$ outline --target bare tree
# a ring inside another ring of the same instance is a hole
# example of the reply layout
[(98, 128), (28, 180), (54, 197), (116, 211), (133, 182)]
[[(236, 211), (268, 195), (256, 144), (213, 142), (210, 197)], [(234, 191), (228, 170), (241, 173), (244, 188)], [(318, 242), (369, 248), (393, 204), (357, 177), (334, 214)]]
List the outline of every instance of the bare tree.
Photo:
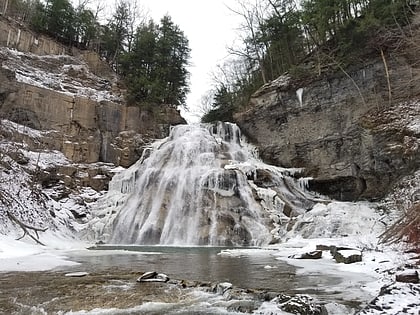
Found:
[(215, 91), (212, 89), (211, 89), (207, 91), (201, 97), (200, 102), (198, 105), (198, 106), (197, 110), (200, 115), (203, 115), (207, 113), (211, 110), (213, 109), (213, 102)]
[(5, 15), (6, 15), (7, 10), (9, 2), (9, 0), (5, 0), (4, 3), (3, 11), (2, 14)]
[(233, 8), (229, 7), (229, 10), (243, 18), (243, 23), (240, 28), (240, 36), (244, 46), (243, 49), (237, 49), (233, 47), (229, 47), (228, 49), (231, 54), (244, 58), (248, 61), (250, 65), (256, 64), (258, 66), (263, 82), (267, 83), (267, 77), (263, 63), (268, 49), (267, 44), (262, 41), (261, 40), (259, 32), (264, 21), (265, 15), (268, 10), (268, 4), (262, 0), (238, 0), (238, 8)]

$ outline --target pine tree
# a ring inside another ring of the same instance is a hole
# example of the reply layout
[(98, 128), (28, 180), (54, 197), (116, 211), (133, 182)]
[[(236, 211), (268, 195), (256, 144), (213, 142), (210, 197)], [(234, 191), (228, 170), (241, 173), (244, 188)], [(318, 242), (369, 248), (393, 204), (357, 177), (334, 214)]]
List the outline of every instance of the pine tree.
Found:
[(74, 8), (68, 0), (50, 0), (46, 5), (45, 9), (46, 11), (46, 32), (50, 35), (64, 42), (71, 44), (75, 41), (76, 31), (74, 26), (75, 14)]
[(169, 16), (165, 16), (161, 21), (161, 25), (156, 24), (151, 21), (148, 25), (141, 26), (137, 29), (132, 50), (122, 55), (120, 59), (120, 67), (122, 76), (124, 77), (128, 88), (128, 99), (130, 103), (165, 104), (174, 106), (185, 105), (186, 96), (189, 90), (188, 85), (189, 73), (187, 69), (190, 53), (190, 49), (188, 46), (188, 41), (181, 30), (171, 20)]

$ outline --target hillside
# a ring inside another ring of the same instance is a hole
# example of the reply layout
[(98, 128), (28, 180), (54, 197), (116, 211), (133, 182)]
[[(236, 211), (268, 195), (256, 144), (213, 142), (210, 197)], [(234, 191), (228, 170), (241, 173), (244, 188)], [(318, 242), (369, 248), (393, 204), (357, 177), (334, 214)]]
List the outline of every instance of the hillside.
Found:
[(18, 23), (0, 17), (0, 112), (0, 280), (7, 285), (0, 296), (0, 313), (107, 314), (111, 313), (220, 314), (373, 314), (417, 314), (419, 309), (418, 244), (419, 236), (420, 164), (420, 74), (412, 44), (417, 41), (417, 33), (396, 51), (389, 50), (351, 69), (302, 81), (287, 74), (261, 87), (253, 96), (248, 106), (234, 116), (252, 145), (234, 123), (171, 126), (186, 123), (174, 106), (128, 106), (125, 86), (96, 53), (67, 47), (30, 31)]
[[(418, 43), (420, 39), (420, 31), (418, 23), (418, 14), (411, 25), (405, 29), (403, 36), (397, 31), (382, 36), (391, 38), (383, 50), (369, 51), (359, 63), (355, 63), (346, 69), (340, 69), (307, 78), (287, 74), (265, 85), (253, 94), (247, 107), (239, 111), (233, 118), (259, 149), (261, 155), (264, 160), (283, 167), (301, 167), (305, 169), (305, 176), (314, 178), (308, 183), (311, 189), (340, 200), (378, 200), (386, 195), (403, 176), (413, 174), (420, 166), (420, 105), (419, 101), (420, 77), (420, 70), (418, 66)], [(313, 64), (308, 61), (302, 68), (308, 67), (307, 72), (312, 73)]]
[(34, 33), (19, 23), (0, 16), (0, 114), (1, 156), (0, 199), (3, 206), (0, 214), (3, 224), (2, 233), (14, 226), (7, 216), (8, 211), (25, 222), (31, 222), (54, 228), (65, 224), (76, 231), (71, 220), (83, 220), (88, 210), (91, 197), (95, 200), (99, 191), (105, 190), (113, 174), (110, 170), (118, 166), (128, 167), (140, 157), (144, 148), (156, 139), (166, 137), (170, 126), (185, 122), (177, 110), (170, 106), (142, 109), (137, 106), (126, 106), (123, 85), (109, 67), (96, 53), (67, 47), (47, 37)]

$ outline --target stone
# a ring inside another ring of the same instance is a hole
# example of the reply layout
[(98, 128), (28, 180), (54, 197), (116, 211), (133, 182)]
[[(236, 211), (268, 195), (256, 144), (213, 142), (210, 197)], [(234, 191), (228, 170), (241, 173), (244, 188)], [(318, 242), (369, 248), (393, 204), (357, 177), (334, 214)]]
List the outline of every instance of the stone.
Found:
[(419, 283), (419, 275), (417, 270), (406, 270), (403, 272), (399, 272), (401, 273), (396, 274), (396, 280), (397, 282), (412, 283)]
[(64, 275), (67, 277), (84, 277), (90, 274), (87, 272), (71, 272), (73, 273), (68, 273)]
[(347, 250), (337, 250), (333, 256), (335, 260), (339, 263), (343, 263), (348, 264), (362, 261), (362, 254), (360, 251), (356, 250), (351, 250), (347, 249)]
[(233, 287), (232, 283), (226, 282), (221, 282), (223, 283), (218, 283), (215, 287), (213, 291), (218, 294), (223, 295), (228, 291), (232, 289)]
[(320, 250), (317, 250), (313, 251), (301, 254), (293, 255), (289, 258), (300, 259), (320, 259), (322, 256), (322, 251)]
[(161, 273), (158, 273), (154, 271), (150, 271), (152, 272), (147, 272), (140, 276), (136, 281), (139, 282), (167, 282), (169, 281), (169, 277), (165, 274)]
[(353, 250), (353, 248), (343, 246), (339, 246), (331, 245), (329, 247), (328, 245), (328, 249), (333, 257), (334, 256), (335, 256), (337, 252), (337, 251), (348, 250)]
[(313, 302), (312, 298), (308, 296), (302, 295), (292, 297), (287, 295), (281, 294), (278, 299), (279, 308), (284, 311), (289, 313), (296, 314), (319, 315), (326, 315), (328, 314), (326, 310), (323, 306)]
[(153, 271), (149, 272), (146, 272), (137, 279), (137, 282), (142, 282), (142, 281), (155, 278), (157, 276), (157, 272)]
[(247, 313), (249, 314), (253, 312), (253, 311), (257, 309), (257, 305), (256, 301), (250, 300), (241, 300), (237, 301), (234, 301), (228, 305), (227, 310), (233, 312), (243, 313)]
[(316, 250), (314, 251), (302, 254), (300, 258), (301, 259), (320, 259), (322, 256), (322, 251), (318, 250)]
[(326, 251), (330, 251), (331, 250), (331, 246), (330, 245), (326, 245), (318, 244), (320, 245), (316, 245), (316, 250)]

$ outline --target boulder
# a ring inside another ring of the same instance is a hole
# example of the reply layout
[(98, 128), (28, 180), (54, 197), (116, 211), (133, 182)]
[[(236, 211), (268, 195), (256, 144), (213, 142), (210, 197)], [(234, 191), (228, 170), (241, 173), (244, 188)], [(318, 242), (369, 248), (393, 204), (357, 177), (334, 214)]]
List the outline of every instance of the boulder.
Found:
[(293, 297), (282, 294), (278, 296), (278, 304), (280, 309), (286, 312), (294, 314), (320, 315), (326, 315), (328, 314), (324, 306), (315, 303), (311, 297), (304, 295), (298, 295)]
[(301, 254), (294, 255), (289, 258), (302, 259), (320, 259), (322, 256), (322, 251), (320, 250), (316, 250), (314, 251), (313, 251)]
[(406, 270), (397, 274), (396, 275), (396, 280), (397, 282), (412, 283), (419, 283), (419, 275), (417, 270)]
[(154, 271), (150, 271), (152, 272), (147, 272), (140, 276), (136, 281), (139, 282), (167, 282), (169, 281), (169, 277), (165, 274), (161, 273), (158, 273)]
[(343, 263), (348, 264), (362, 261), (362, 254), (359, 250), (355, 250), (348, 249), (344, 250), (337, 250), (333, 256), (335, 260), (339, 263)]

